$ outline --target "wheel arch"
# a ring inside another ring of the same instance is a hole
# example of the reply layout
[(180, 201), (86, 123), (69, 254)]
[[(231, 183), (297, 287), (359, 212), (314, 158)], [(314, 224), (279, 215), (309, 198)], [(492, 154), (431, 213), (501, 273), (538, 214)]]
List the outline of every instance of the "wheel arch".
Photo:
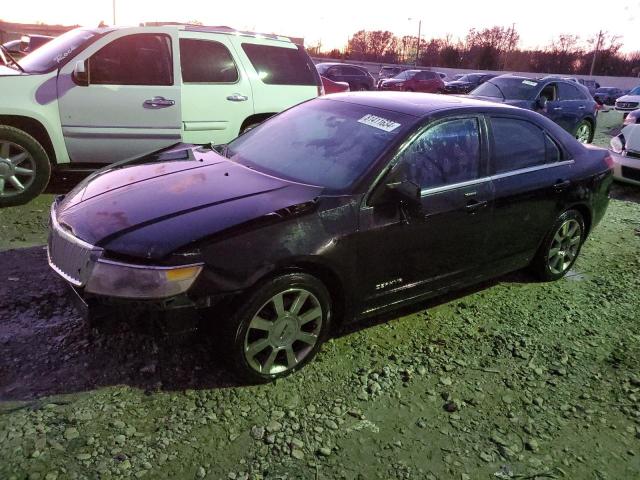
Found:
[(259, 113), (251, 115), (244, 120), (241, 125), (240, 129), (239, 134), (242, 134), (245, 128), (250, 125), (254, 123), (260, 123), (264, 121), (272, 116), (276, 114), (276, 111), (271, 113)]
[(333, 313), (332, 324), (334, 329), (342, 325), (349, 310), (345, 293), (343, 278), (331, 267), (322, 262), (313, 259), (305, 258), (306, 259), (295, 260), (283, 265), (279, 265), (261, 278), (255, 283), (262, 283), (272, 278), (291, 273), (306, 273), (315, 277), (322, 282), (329, 292), (333, 303)]
[(50, 163), (53, 165), (57, 164), (57, 158), (51, 137), (43, 124), (39, 121), (31, 117), (16, 115), (0, 115), (0, 125), (5, 125), (20, 129), (32, 136), (42, 145), (49, 157)]
[(580, 203), (571, 206), (566, 210), (571, 210), (572, 209), (578, 211), (582, 215), (585, 225), (585, 236), (589, 234), (591, 230), (592, 224), (592, 213), (589, 207), (585, 204)]

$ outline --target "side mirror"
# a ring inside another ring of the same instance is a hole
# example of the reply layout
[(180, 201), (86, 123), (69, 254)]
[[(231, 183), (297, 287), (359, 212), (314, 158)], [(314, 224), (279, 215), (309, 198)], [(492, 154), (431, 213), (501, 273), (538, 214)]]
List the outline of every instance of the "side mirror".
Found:
[(89, 77), (87, 69), (86, 62), (77, 62), (74, 67), (72, 77), (75, 83), (80, 86), (89, 86)]
[(376, 206), (394, 203), (404, 203), (412, 207), (421, 205), (421, 188), (416, 184), (408, 180), (394, 182), (388, 183), (375, 192), (371, 200), (371, 205)]

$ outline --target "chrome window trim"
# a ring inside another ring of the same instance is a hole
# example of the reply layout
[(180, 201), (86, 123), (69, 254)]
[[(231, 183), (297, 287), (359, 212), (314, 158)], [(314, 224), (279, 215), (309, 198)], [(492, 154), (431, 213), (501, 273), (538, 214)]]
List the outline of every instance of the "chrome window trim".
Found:
[(421, 196), (425, 196), (446, 191), (496, 180), (513, 176), (561, 166), (573, 164), (576, 162), (572, 159), (559, 162), (534, 166), (493, 175), (469, 181), (436, 187), (423, 189), (421, 191)]

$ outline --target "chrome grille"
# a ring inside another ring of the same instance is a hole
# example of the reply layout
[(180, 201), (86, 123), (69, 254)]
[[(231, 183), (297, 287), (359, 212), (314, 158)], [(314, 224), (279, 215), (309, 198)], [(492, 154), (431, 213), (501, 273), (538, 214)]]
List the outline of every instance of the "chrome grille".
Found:
[(619, 108), (628, 109), (633, 109), (638, 107), (639, 103), (637, 102), (617, 102), (616, 106)]
[(51, 211), (51, 221), (48, 244), (48, 258), (50, 267), (66, 280), (76, 286), (83, 286), (87, 281), (93, 265), (96, 259), (101, 255), (102, 249), (89, 244), (77, 238), (65, 230), (59, 224), (56, 219), (55, 202)]

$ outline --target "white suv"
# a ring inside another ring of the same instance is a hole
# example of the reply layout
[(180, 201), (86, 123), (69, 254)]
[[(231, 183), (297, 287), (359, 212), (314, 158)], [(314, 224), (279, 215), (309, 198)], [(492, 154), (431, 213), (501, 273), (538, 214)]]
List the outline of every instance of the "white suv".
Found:
[(47, 185), (51, 171), (94, 168), (99, 165), (138, 157), (179, 142), (224, 144), (252, 126), (285, 109), (322, 93), (321, 79), (303, 47), (296, 45), (287, 37), (240, 32), (226, 27), (183, 26), (75, 29), (57, 38), (16, 63), (9, 60), (6, 66), (0, 68), (0, 207), (22, 204), (41, 193)]

